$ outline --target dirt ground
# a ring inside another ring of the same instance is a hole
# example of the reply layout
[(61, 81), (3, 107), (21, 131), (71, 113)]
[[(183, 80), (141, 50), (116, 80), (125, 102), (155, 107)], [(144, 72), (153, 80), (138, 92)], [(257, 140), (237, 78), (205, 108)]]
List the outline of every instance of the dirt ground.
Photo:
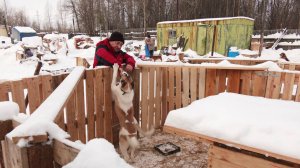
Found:
[[(188, 138), (181, 137), (176, 135), (165, 133), (161, 131), (156, 131), (154, 135), (150, 138), (139, 138), (140, 144), (140, 148), (136, 155), (135, 162), (131, 164), (133, 167), (140, 168), (207, 168), (207, 159), (208, 145)], [(170, 142), (181, 148), (180, 152), (166, 156), (163, 155), (154, 149), (155, 145), (166, 143), (166, 142)]]

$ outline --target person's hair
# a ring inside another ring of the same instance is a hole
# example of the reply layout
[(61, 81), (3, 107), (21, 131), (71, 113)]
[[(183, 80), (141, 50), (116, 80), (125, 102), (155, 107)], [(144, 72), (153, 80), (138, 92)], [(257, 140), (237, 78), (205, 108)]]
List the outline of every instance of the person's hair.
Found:
[(115, 31), (117, 32), (113, 32), (110, 37), (109, 40), (110, 41), (120, 41), (124, 43), (124, 38), (122, 33)]
[(151, 38), (150, 34), (148, 33), (147, 32), (147, 37), (150, 38)]

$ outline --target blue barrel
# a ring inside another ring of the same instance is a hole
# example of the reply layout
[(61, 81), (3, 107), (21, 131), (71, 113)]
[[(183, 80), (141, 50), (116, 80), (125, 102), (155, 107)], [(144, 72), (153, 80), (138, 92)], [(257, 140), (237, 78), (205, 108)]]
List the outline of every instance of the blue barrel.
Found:
[(239, 55), (239, 51), (235, 50), (231, 50), (233, 49), (230, 47), (228, 53), (228, 57), (233, 57), (233, 58)]

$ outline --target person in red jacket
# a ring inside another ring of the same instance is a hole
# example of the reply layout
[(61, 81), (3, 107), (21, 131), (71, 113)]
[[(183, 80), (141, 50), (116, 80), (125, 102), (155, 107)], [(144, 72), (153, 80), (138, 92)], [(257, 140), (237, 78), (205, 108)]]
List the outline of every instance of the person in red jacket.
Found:
[(121, 68), (121, 65), (125, 63), (125, 70), (128, 72), (132, 72), (135, 66), (135, 62), (134, 58), (121, 50), (121, 48), (124, 43), (124, 39), (123, 35), (119, 32), (113, 32), (110, 37), (104, 40), (97, 43), (96, 48), (95, 54), (93, 67), (104, 65), (113, 67), (111, 66), (115, 63), (117, 63)]

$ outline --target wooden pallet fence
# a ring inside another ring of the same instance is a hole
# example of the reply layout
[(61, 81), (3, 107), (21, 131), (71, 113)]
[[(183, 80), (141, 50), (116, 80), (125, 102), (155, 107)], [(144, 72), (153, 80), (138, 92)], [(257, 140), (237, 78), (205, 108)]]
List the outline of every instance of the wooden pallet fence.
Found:
[(300, 73), (294, 72), (269, 72), (268, 77), (268, 79), (266, 89), (266, 93), (265, 97), (269, 98), (276, 99), (290, 100), (299, 102), (300, 100), (299, 98), (300, 94), (300, 84), (299, 80), (300, 76)]
[(291, 70), (295, 70), (300, 71), (300, 63), (288, 62), (282, 62), (278, 63), (279, 67), (281, 67), (283, 69)]
[(41, 75), (43, 76), (38, 76), (27, 78), (20, 80), (7, 81), (5, 82), (0, 83), (0, 101), (12, 101), (16, 102), (19, 106), (20, 110), (20, 112), (25, 113), (26, 111), (26, 105), (25, 101), (27, 93), (28, 95), (28, 99), (29, 113), (32, 113), (52, 92), (62, 81), (66, 76), (66, 75), (53, 76), (49, 75)]
[(234, 58), (230, 59), (226, 58), (201, 58), (197, 59), (193, 58), (194, 59), (189, 59), (189, 62), (193, 64), (210, 63), (218, 63), (222, 61), (226, 60), (233, 64), (246, 65), (255, 65), (260, 64), (265, 62), (270, 61), (277, 63), (277, 60), (270, 60), (254, 59), (240, 59)]

